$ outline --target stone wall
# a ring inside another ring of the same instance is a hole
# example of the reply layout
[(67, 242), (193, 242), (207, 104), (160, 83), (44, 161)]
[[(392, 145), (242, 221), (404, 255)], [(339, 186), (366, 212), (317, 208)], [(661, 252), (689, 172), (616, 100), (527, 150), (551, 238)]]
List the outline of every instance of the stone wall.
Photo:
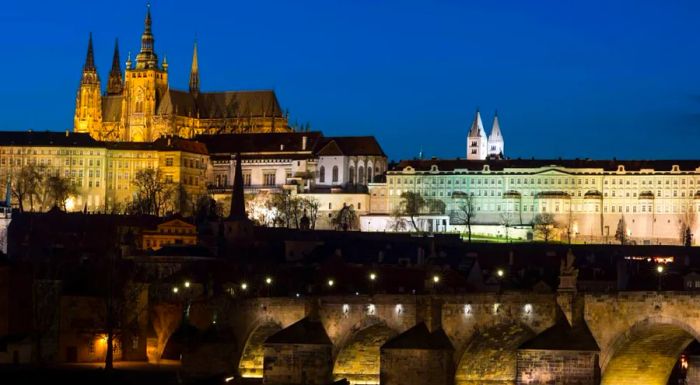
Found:
[(517, 354), (517, 385), (525, 384), (538, 385), (552, 384), (563, 385), (597, 385), (599, 372), (597, 356), (596, 352), (549, 350), (519, 350)]
[(311, 385), (323, 385), (331, 382), (332, 355), (332, 347), (328, 345), (273, 344), (266, 344), (264, 350), (264, 383), (276, 385), (298, 384)]
[(383, 349), (381, 353), (381, 379), (380, 383), (383, 385), (449, 385), (454, 383), (454, 365), (452, 355), (452, 351), (446, 350), (411, 349)]

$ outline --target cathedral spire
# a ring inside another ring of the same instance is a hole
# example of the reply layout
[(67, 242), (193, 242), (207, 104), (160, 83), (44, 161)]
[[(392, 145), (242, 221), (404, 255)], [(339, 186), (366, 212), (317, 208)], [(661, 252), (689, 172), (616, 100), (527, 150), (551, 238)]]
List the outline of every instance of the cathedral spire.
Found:
[(190, 93), (197, 95), (199, 92), (199, 79), (198, 62), (197, 43), (195, 39), (192, 61), (190, 77), (189, 86)]
[(121, 68), (120, 63), (120, 59), (118, 43), (118, 39), (115, 39), (115, 45), (112, 66), (110, 72), (107, 87), (107, 95), (118, 95), (122, 93), (123, 88)]
[(157, 56), (154, 51), (154, 37), (152, 33), (152, 21), (150, 9), (150, 3), (147, 6), (147, 12), (145, 22), (144, 31), (141, 38), (141, 50), (136, 58), (136, 69), (157, 68), (158, 62)]
[(88, 47), (85, 62), (83, 68), (81, 80), (81, 84), (87, 85), (88, 84), (99, 84), (99, 76), (97, 72), (94, 59), (94, 55), (92, 37), (91, 32), (89, 36)]
[(90, 33), (89, 36), (88, 48), (87, 51), (85, 63), (83, 69), (84, 72), (91, 71), (96, 71), (94, 60), (93, 44), (92, 39), (92, 33)]

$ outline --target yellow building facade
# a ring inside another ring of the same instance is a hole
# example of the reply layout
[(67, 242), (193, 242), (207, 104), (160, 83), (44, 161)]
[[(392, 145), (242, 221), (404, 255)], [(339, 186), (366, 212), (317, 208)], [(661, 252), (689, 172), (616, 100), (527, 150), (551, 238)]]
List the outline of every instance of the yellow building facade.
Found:
[[(98, 142), (85, 133), (57, 132), (0, 132), (0, 178), (11, 183), (13, 192), (12, 203), (15, 208), (20, 206), (20, 195), (22, 209), (28, 211), (44, 211), (50, 209), (42, 186), (23, 186), (27, 179), (20, 175), (31, 167), (43, 176), (56, 175), (68, 179), (77, 192), (71, 195), (65, 203), (67, 211), (112, 212), (122, 212), (133, 199), (135, 192), (134, 180), (139, 171), (151, 168), (159, 171), (165, 184), (175, 189), (183, 189), (187, 198), (187, 204), (191, 204), (200, 196), (206, 194), (206, 181), (209, 165), (209, 157), (205, 147), (200, 143), (173, 137), (164, 137), (150, 143), (138, 142)], [(22, 194), (29, 189), (30, 193)]]
[(199, 69), (196, 44), (194, 50), (188, 91), (171, 89), (168, 80), (168, 63), (164, 58), (161, 62), (155, 52), (150, 7), (146, 17), (144, 31), (141, 37), (141, 48), (134, 61), (127, 59), (125, 72), (122, 78), (118, 46), (115, 47), (112, 65), (105, 94), (101, 94), (101, 83), (95, 64), (91, 37), (89, 41), (87, 55), (76, 100), (74, 120), (74, 131), (88, 134), (96, 140), (107, 141), (151, 142), (162, 136), (171, 135), (189, 138), (202, 134), (232, 133), (285, 132), (291, 131), (286, 115), (282, 111), (274, 92), (270, 90), (252, 91), (200, 92)]

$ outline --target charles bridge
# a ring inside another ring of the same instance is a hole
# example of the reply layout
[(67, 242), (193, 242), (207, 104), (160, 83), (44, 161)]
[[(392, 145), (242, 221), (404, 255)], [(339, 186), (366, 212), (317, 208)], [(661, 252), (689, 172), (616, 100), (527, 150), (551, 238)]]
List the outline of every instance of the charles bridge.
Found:
[[(235, 302), (226, 321), (233, 332), (233, 346), (225, 359), (243, 377), (263, 378), (266, 383), (305, 384), (322, 384), (345, 378), (353, 384), (610, 384), (618, 385), (666, 384), (672, 369), (687, 346), (700, 335), (700, 296), (691, 292), (622, 292), (610, 294), (563, 291), (557, 293), (507, 292), (501, 293), (414, 295), (330, 296), (299, 298), (251, 298)], [(688, 384), (700, 384), (700, 357), (689, 356)], [(183, 365), (193, 367), (200, 365), (195, 355), (183, 357)], [(204, 360), (212, 366), (210, 350)]]

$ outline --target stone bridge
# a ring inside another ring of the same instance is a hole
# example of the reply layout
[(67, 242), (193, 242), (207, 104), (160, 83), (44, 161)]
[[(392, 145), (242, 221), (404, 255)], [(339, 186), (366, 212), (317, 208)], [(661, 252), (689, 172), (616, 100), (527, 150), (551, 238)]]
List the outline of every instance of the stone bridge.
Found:
[[(236, 353), (231, 366), (243, 377), (264, 377), (267, 383), (320, 383), (345, 378), (352, 384), (564, 384), (665, 385), (682, 351), (700, 335), (700, 295), (684, 292), (624, 292), (613, 294), (540, 294), (529, 292), (507, 292), (502, 294), (490, 293), (422, 296), (408, 295), (334, 296), (295, 299), (279, 298), (258, 298), (237, 302), (230, 311), (229, 323), (235, 335)], [(303, 340), (315, 326), (328, 337), (326, 344), (315, 339)], [(284, 373), (285, 381), (268, 376), (268, 372)], [(303, 346), (326, 345), (321, 351)], [(446, 336), (447, 345), (436, 344), (442, 336)], [(696, 368), (691, 360), (689, 378)]]

